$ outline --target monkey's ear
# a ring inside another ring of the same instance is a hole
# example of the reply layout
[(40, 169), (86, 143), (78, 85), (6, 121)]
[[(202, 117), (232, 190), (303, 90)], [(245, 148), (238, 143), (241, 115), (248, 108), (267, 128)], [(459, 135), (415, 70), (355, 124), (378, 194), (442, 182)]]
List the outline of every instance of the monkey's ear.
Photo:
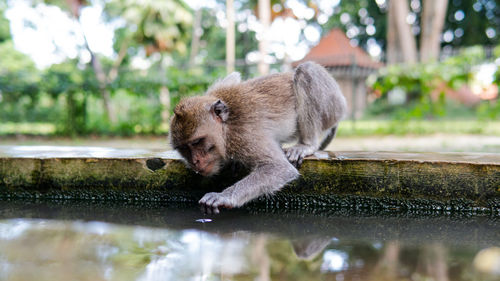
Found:
[(224, 78), (215, 82), (212, 86), (211, 85), (207, 91), (207, 94), (211, 91), (221, 87), (229, 86), (237, 84), (241, 82), (241, 76), (239, 72), (233, 72)]
[(224, 85), (229, 85), (236, 84), (241, 82), (241, 74), (238, 72), (232, 72), (232, 73), (225, 77), (220, 83)]
[(210, 111), (219, 122), (226, 122), (229, 116), (229, 110), (226, 104), (220, 100), (218, 100), (212, 104), (211, 107)]

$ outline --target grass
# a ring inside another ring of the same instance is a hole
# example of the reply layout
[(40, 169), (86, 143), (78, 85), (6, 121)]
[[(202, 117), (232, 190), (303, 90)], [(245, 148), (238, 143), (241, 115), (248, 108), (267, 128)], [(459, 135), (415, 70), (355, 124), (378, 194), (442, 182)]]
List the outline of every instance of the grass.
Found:
[(3, 122), (5, 123), (0, 123), (0, 136), (5, 135), (44, 135), (42, 136), (49, 135), (55, 135), (56, 131), (56, 125), (51, 123), (29, 123), (25, 122), (21, 123), (7, 122)]
[(439, 133), (448, 134), (470, 134), (493, 135), (500, 136), (500, 121), (459, 120), (447, 121), (438, 121), (418, 120), (404, 121), (382, 120), (363, 120), (355, 121), (347, 120), (340, 123), (338, 131), (338, 136), (357, 136), (380, 135), (427, 135)]
[[(448, 134), (475, 134), (500, 136), (500, 121), (491, 121), (465, 120), (459, 121), (455, 120), (441, 121), (416, 120), (406, 121), (376, 120), (361, 120), (355, 121), (347, 120), (341, 122), (338, 132), (339, 136), (397, 135), (399, 136), (406, 135), (427, 135), (439, 133)], [(5, 123), (0, 123), (0, 136), (19, 135), (56, 136), (56, 128), (55, 124), (47, 123), (19, 123), (7, 122)]]

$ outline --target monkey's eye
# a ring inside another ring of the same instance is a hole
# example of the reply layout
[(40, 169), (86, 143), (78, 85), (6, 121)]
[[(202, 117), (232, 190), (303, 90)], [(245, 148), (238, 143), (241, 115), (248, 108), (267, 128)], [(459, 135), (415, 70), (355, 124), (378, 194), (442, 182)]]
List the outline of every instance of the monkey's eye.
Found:
[(187, 151), (188, 150), (190, 149), (185, 145), (181, 145), (174, 148), (174, 149), (180, 152), (181, 154)]
[(191, 141), (191, 145), (196, 146), (198, 145), (202, 142), (203, 138), (198, 138), (200, 139), (197, 139), (192, 142)]

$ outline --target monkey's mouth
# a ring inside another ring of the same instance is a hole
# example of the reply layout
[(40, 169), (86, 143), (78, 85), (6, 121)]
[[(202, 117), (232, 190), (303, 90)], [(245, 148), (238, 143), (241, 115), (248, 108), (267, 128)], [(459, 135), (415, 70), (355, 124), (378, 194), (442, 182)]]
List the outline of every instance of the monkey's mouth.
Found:
[(196, 167), (196, 171), (203, 176), (210, 176), (214, 174), (215, 174), (214, 168), (215, 164), (215, 161), (210, 161), (212, 162), (209, 162), (205, 165), (202, 167)]

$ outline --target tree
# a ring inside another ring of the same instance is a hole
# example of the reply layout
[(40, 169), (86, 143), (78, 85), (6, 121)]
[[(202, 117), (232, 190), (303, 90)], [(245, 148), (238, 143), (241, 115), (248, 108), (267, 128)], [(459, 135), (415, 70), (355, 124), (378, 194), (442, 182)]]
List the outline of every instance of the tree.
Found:
[[(462, 47), (474, 45), (499, 45), (500, 33), (500, 12), (498, 1), (492, 0), (455, 0), (451, 1), (443, 0), (434, 1), (422, 0), (401, 0), (367, 1), (342, 1), (332, 9), (327, 22), (321, 25), (323, 34), (327, 32), (334, 27), (342, 27), (354, 44), (358, 44), (365, 48), (369, 47), (369, 42), (375, 42), (385, 51), (387, 62), (404, 61), (402, 51), (413, 53), (412, 47), (402, 49), (396, 45), (402, 43), (420, 48), (420, 60), (436, 59), (441, 48), (445, 46)], [(414, 39), (405, 40), (397, 37), (397, 29), (396, 16), (400, 19), (401, 30), (407, 30), (406, 34), (412, 35)], [(394, 5), (407, 10), (401, 14), (403, 21), (397, 14), (391, 13), (390, 8)], [(413, 61), (416, 56), (405, 54)], [(326, 11), (320, 10), (319, 14), (326, 15)]]
[(93, 72), (88, 68), (82, 70), (77, 67), (78, 62), (75, 60), (68, 60), (62, 63), (53, 65), (44, 71), (42, 78), (43, 81), (41, 90), (47, 93), (56, 99), (62, 94), (66, 105), (66, 114), (60, 118), (64, 121), (60, 123), (59, 132), (64, 134), (73, 136), (87, 133), (87, 98), (90, 93), (98, 93), (101, 86), (99, 81), (97, 81)]
[(269, 66), (265, 60), (267, 55), (268, 41), (269, 40), (268, 35), (270, 25), (271, 17), (271, 5), (270, 0), (259, 0), (258, 3), (259, 18), (262, 26), (261, 37), (259, 41), (259, 51), (260, 55), (259, 62), (258, 66), (259, 74), (262, 75), (268, 74), (269, 70)]
[(408, 7), (408, 2), (405, 0), (389, 1), (388, 23), (387, 38), (387, 62), (390, 64), (401, 62), (410, 63), (415, 63), (417, 60), (417, 53), (415, 39), (411, 27), (407, 22), (407, 18), (409, 10)]
[(136, 30), (124, 36), (126, 38), (121, 41), (127, 46), (132, 42), (137, 46), (143, 47), (148, 57), (154, 54), (160, 54), (160, 59), (158, 62), (159, 72), (164, 85), (160, 88), (159, 99), (163, 106), (162, 115), (163, 122), (168, 122), (170, 109), (170, 93), (166, 85), (166, 66), (164, 60), (165, 54), (177, 53), (182, 55), (186, 54), (193, 17), (191, 9), (181, 0), (167, 1), (146, 0), (140, 2), (132, 0), (111, 0), (106, 3), (105, 10), (108, 15), (113, 18), (121, 18), (125, 20), (127, 26), (121, 30)]
[[(84, 32), (82, 27), (80, 29), (83, 35), (84, 41), (84, 47), (89, 53), (91, 57), (90, 63), (93, 69), (98, 82), (99, 82), (99, 87), (103, 101), (105, 110), (107, 114), (108, 118), (112, 123), (116, 123), (116, 115), (112, 106), (110, 93), (107, 87), (107, 77), (102, 66), (100, 59), (90, 47), (88, 43), (87, 37)], [(70, 15), (81, 27), (80, 14), (81, 9), (85, 6), (89, 4), (87, 0), (44, 0), (45, 3), (49, 4), (56, 5), (67, 11)]]
[(32, 60), (26, 55), (16, 50), (12, 40), (9, 25), (9, 21), (3, 16), (7, 6), (5, 1), (0, 0), (0, 93), (0, 118), (8, 116), (11, 119), (19, 119), (22, 114), (34, 107), (39, 96), (39, 90), (38, 86), (39, 78), (38, 72)]
[(111, 96), (107, 88), (107, 84), (106, 75), (102, 66), (101, 60), (90, 47), (88, 42), (87, 37), (84, 32), (82, 26), (80, 19), (80, 13), (81, 9), (89, 4), (89, 2), (85, 0), (44, 0), (43, 2), (51, 5), (55, 5), (68, 12), (69, 15), (80, 25), (80, 29), (84, 39), (84, 48), (89, 52), (90, 56), (90, 64), (94, 71), (96, 77), (99, 82), (99, 87), (103, 101), (105, 110), (109, 120), (113, 123), (116, 123), (116, 115), (114, 111), (113, 106), (111, 103)]
[(226, 0), (226, 16), (227, 20), (226, 35), (226, 71), (228, 74), (234, 71), (235, 57), (235, 31), (234, 8), (234, 0)]
[[(387, 42), (387, 63), (392, 64), (401, 62), (408, 63), (415, 63), (419, 58), (420, 61), (437, 60), (441, 47), (441, 36), (444, 24), (448, 0), (424, 0), (420, 2), (423, 6), (423, 9), (420, 20), (420, 57), (417, 56), (416, 39), (411, 25), (416, 22), (415, 18), (412, 23), (407, 20), (410, 15), (409, 5), (406, 0), (391, 0), (389, 3), (388, 21)], [(417, 17), (413, 12), (412, 17)]]
[(441, 47), (441, 36), (444, 26), (448, 0), (423, 0), (423, 9), (421, 19), (420, 49), (420, 61), (424, 62), (437, 59), (439, 55)]
[[(131, 47), (135, 47), (136, 55), (139, 49), (143, 49), (148, 56), (158, 52), (162, 57), (166, 53), (174, 52), (185, 53), (187, 49), (186, 44), (192, 19), (191, 11), (181, 0), (171, 1), (153, 1), (111, 0), (105, 2), (105, 11), (108, 20), (122, 19), (126, 21), (126, 26), (116, 31), (115, 49), (118, 55), (111, 64), (111, 67), (106, 69), (103, 65), (101, 58), (90, 48), (87, 38), (84, 33), (84, 48), (91, 54), (91, 65), (96, 77), (108, 118), (112, 123), (116, 123), (116, 117), (111, 100), (109, 85), (116, 79), (119, 73), (119, 69), (130, 54)], [(70, 14), (72, 18), (81, 25), (80, 16), (81, 9), (90, 3), (85, 0), (44, 0), (45, 3), (59, 6)], [(163, 114), (165, 121), (168, 117), (170, 96), (165, 85), (160, 90), (160, 100), (165, 107)], [(164, 66), (160, 63), (160, 72), (165, 76)]]
[(5, 18), (4, 14), (7, 7), (5, 0), (0, 0), (0, 43), (11, 39), (10, 29), (9, 25), (9, 21)]
[[(24, 97), (30, 101), (26, 105), (32, 108), (35, 104), (39, 94), (38, 88), (39, 76), (38, 72), (32, 60), (26, 55), (16, 50), (12, 41), (10, 40), (6, 40), (0, 44), (0, 70), (0, 99), (3, 103), (0, 104), (4, 105), (5, 102), (14, 104)], [(7, 110), (3, 107), (0, 111)], [(16, 110), (14, 107), (12, 110)]]
[[(217, 9), (202, 8), (202, 13), (201, 22), (200, 51), (197, 58), (201, 61), (209, 74), (216, 70), (220, 72), (222, 66), (226, 59), (226, 40), (227, 36), (225, 30), (225, 26), (222, 26), (217, 16), (218, 10), (226, 7), (225, 2), (219, 4)], [(255, 31), (249, 29), (247, 23), (247, 18), (240, 15), (243, 14), (249, 14), (249, 8), (245, 7), (234, 11), (236, 12), (235, 25), (239, 27), (235, 30), (235, 42), (238, 43), (234, 45), (235, 61), (244, 62), (247, 54), (254, 50), (258, 49), (258, 43)], [(236, 70), (240, 71), (244, 77), (249, 76), (249, 68), (247, 64), (235, 64)], [(242, 25), (245, 28), (241, 29)]]
[(458, 46), (485, 45), (493, 46), (500, 44), (500, 2), (493, 0), (484, 0), (480, 1), (474, 0), (464, 0), (456, 1), (456, 0), (449, 3), (445, 19), (445, 23), (444, 30), (448, 35), (442, 45)]
[(332, 8), (332, 11), (320, 11), (320, 15), (329, 17), (326, 23), (322, 24), (322, 35), (327, 34), (332, 28), (341, 27), (346, 32), (352, 43), (368, 49), (368, 42), (374, 42), (379, 45), (381, 49), (387, 50), (388, 15), (388, 3), (380, 1), (341, 1), (338, 6)]

